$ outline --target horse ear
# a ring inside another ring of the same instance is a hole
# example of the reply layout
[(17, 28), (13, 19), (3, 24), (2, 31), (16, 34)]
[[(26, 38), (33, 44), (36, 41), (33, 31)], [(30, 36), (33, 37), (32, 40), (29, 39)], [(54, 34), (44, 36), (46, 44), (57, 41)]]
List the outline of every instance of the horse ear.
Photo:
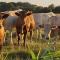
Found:
[(28, 16), (32, 14), (32, 13), (33, 12), (29, 11), (25, 14)]
[(25, 14), (28, 16), (32, 14), (30, 13)]
[(20, 16), (20, 13), (16, 12), (14, 13), (18, 16)]
[(1, 17), (4, 19), (5, 18), (6, 19), (9, 15), (10, 14), (5, 14)]

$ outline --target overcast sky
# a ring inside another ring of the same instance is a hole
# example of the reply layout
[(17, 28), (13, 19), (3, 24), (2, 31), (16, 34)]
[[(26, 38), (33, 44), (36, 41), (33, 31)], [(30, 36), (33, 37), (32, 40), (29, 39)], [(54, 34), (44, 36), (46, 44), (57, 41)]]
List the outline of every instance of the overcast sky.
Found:
[(51, 4), (55, 4), (53, 5), (58, 6), (59, 5), (60, 7), (60, 0), (0, 0), (0, 1), (7, 2), (28, 2), (32, 4), (43, 6), (47, 6)]

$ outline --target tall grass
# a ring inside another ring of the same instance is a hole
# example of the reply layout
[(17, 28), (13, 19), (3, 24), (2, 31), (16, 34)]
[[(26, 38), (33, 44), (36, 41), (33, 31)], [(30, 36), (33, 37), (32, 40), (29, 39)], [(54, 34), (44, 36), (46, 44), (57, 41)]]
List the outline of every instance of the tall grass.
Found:
[[(10, 48), (13, 46), (11, 45), (8, 43), (7, 45), (3, 46), (3, 47), (2, 51), (0, 55), (0, 60), (59, 60), (60, 58), (60, 44), (56, 44), (56, 43), (60, 42), (59, 40), (58, 40), (54, 41), (57, 42), (54, 44), (51, 43), (54, 42), (52, 39), (52, 41), (46, 40), (44, 40), (36, 39), (36, 33), (34, 30), (34, 35), (31, 43), (30, 41), (29, 32), (28, 34), (26, 42), (26, 47), (23, 46), (23, 40), (20, 41), (20, 46), (17, 46), (17, 41), (16, 37), (13, 38), (14, 45), (15, 43), (16, 45), (15, 44), (13, 48)], [(53, 48), (55, 45), (56, 50), (53, 50)], [(9, 34), (11, 33), (7, 34), (9, 37), (10, 35)]]

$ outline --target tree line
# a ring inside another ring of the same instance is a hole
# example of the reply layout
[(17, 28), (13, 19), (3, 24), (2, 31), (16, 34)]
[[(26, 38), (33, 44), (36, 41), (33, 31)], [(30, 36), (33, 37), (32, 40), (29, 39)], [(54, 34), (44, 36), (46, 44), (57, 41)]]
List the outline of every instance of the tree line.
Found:
[(14, 3), (16, 2), (5, 3), (7, 2), (0, 2), (0, 12), (8, 11), (13, 10), (11, 11), (19, 9), (25, 10), (28, 11), (26, 10), (31, 10), (35, 13), (44, 13), (51, 12), (51, 11), (55, 13), (60, 13), (60, 6), (54, 6), (54, 4), (49, 5), (48, 7), (44, 7), (31, 4), (27, 2), (24, 3), (20, 2)]

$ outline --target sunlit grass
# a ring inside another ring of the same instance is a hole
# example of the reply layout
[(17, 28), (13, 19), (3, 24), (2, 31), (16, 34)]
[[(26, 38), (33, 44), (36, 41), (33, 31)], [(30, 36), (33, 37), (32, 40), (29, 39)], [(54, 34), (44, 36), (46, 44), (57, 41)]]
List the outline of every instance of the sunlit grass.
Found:
[[(13, 37), (13, 43), (15, 44), (11, 45), (10, 42), (8, 45), (4, 45), (2, 49), (2, 51), (0, 55), (0, 59), (4, 58), (2, 59), (5, 60), (41, 60), (38, 58), (41, 58), (42, 54), (44, 55), (42, 58), (42, 60), (45, 60), (49, 58), (50, 60), (54, 58), (52, 58), (50, 59), (51, 56), (56, 57), (58, 57), (55, 59), (58, 60), (57, 58), (59, 58), (60, 56), (60, 40), (56, 40), (54, 45), (53, 43), (54, 41), (45, 40), (41, 39), (37, 39), (36, 36), (37, 36), (35, 30), (33, 34), (32, 42), (30, 42), (30, 39), (29, 34), (28, 32), (26, 43), (26, 47), (23, 46), (23, 42), (22, 38), (20, 41), (20, 45), (18, 47), (17, 42), (17, 38), (15, 37)], [(53, 50), (53, 51), (52, 53), (51, 49), (54, 49), (54, 46), (55, 48), (55, 50)], [(48, 51), (48, 53), (44, 53), (46, 52)], [(10, 33), (9, 32), (9, 34), (10, 34)], [(49, 44), (48, 45), (48, 43), (49, 43)], [(22, 54), (22, 55), (21, 56), (21, 54)], [(47, 55), (46, 56), (46, 54), (47, 54)], [(42, 52), (43, 52), (43, 53), (42, 53)]]

